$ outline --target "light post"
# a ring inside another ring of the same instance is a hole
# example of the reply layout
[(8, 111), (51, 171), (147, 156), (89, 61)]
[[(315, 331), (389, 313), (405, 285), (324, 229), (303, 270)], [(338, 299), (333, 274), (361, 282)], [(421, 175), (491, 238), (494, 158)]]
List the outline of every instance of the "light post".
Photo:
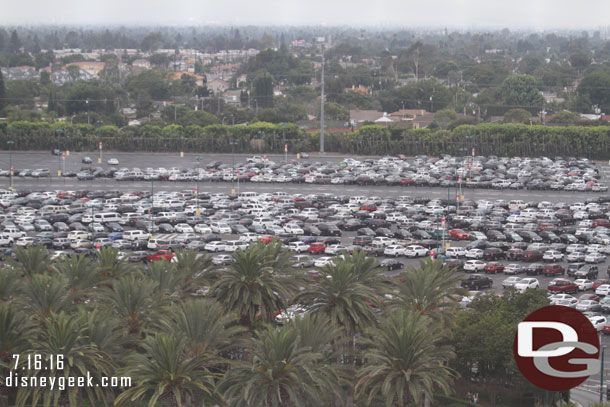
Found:
[(149, 212), (150, 225), (151, 231), (151, 235), (154, 234), (154, 225), (153, 218), (154, 198), (154, 177), (151, 177), (151, 206)]
[(9, 190), (13, 191), (13, 179), (14, 171), (12, 163), (12, 146), (14, 145), (14, 141), (11, 140), (7, 141), (7, 142), (9, 153), (9, 173), (10, 179)]
[(89, 107), (89, 100), (87, 97), (86, 101), (87, 111), (87, 123), (89, 126), (90, 122)]
[(99, 145), (99, 153), (98, 164), (102, 164), (102, 150), (101, 131), (101, 127), (103, 124), (104, 123), (100, 120), (99, 120), (97, 121), (96, 121), (98, 137)]
[(232, 192), (230, 193), (234, 194), (235, 192), (235, 160), (234, 147), (237, 143), (233, 140), (228, 143), (231, 145), (232, 161)]
[(58, 172), (57, 170), (58, 177), (61, 177), (62, 173), (61, 169), (62, 165), (62, 155), (61, 146), (60, 141), (61, 143), (61, 137), (63, 134), (65, 132), (61, 129), (56, 129), (58, 152), (59, 150), (58, 161)]
[(605, 351), (606, 345), (602, 345), (601, 348), (601, 362), (600, 381), (600, 385), (599, 396), (600, 404), (603, 403), (603, 398), (604, 378), (604, 367)]
[(196, 156), (197, 168), (197, 176), (196, 174), (197, 184), (195, 193), (196, 199), (196, 215), (198, 216), (200, 215), (199, 202), (198, 196), (199, 194), (199, 190), (200, 170), (199, 172), (201, 158), (200, 156)]
[(281, 123), (282, 127), (283, 141), (284, 147), (285, 159), (286, 164), (287, 162), (287, 151), (288, 151), (286, 142), (285, 133), (285, 123)]

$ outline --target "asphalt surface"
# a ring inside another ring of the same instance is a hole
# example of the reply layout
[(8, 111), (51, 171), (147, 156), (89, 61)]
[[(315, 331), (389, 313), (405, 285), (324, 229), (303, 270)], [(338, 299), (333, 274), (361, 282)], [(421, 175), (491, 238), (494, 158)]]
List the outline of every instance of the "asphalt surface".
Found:
[[(70, 153), (63, 162), (61, 158), (48, 152), (15, 152), (0, 151), (0, 169), (9, 169), (11, 161), (14, 169), (25, 169), (48, 168), (54, 176), (42, 179), (13, 177), (13, 186), (17, 189), (48, 190), (78, 190), (82, 189), (93, 190), (148, 191), (152, 189), (156, 192), (161, 190), (172, 191), (194, 189), (198, 184), (200, 193), (206, 192), (213, 193), (221, 192), (230, 193), (233, 187), (237, 192), (242, 191), (267, 192), (284, 191), (290, 194), (329, 193), (352, 196), (357, 195), (391, 197), (406, 195), (414, 197), (444, 198), (455, 199), (456, 192), (455, 188), (398, 186), (372, 186), (342, 185), (245, 183), (217, 182), (182, 182), (154, 181), (120, 182), (112, 179), (100, 178), (89, 181), (79, 181), (75, 178), (60, 178), (56, 176), (57, 170), (68, 171), (78, 171), (83, 165), (80, 160), (86, 156), (93, 158), (93, 166), (97, 166), (98, 152)], [(116, 158), (120, 161), (118, 167), (166, 167), (195, 168), (199, 165), (203, 166), (212, 161), (220, 160), (224, 163), (241, 162), (253, 155), (209, 154), (194, 154), (186, 153), (183, 158), (177, 153), (127, 153), (103, 152), (102, 167), (109, 168), (106, 163), (109, 158)], [(606, 194), (591, 192), (539, 191), (517, 190), (463, 189), (464, 198), (473, 200), (520, 199), (525, 201), (580, 202)], [(572, 392), (574, 400), (585, 406), (598, 401), (600, 374), (593, 376)], [(339, 162), (349, 156), (336, 154), (312, 155), (309, 161)], [(503, 292), (501, 282), (509, 276), (502, 274), (489, 275), (493, 281), (492, 291)], [(610, 167), (605, 163), (597, 163), (604, 182), (609, 185), (610, 175)], [(344, 232), (340, 239), (342, 244), (351, 245), (355, 232)], [(610, 264), (610, 259), (598, 265), (600, 278), (607, 277), (606, 270)], [(421, 259), (410, 259), (399, 257), (406, 267), (418, 265)], [(544, 290), (553, 277), (535, 276)], [(9, 177), (2, 177), (0, 181), (0, 188), (7, 188), (9, 184)], [(610, 335), (601, 335), (601, 342), (610, 348)], [(269, 159), (275, 161), (285, 160), (283, 155), (269, 155)], [(223, 240), (238, 239), (237, 235), (222, 235)], [(451, 242), (451, 246), (463, 246), (468, 242)], [(606, 364), (606, 378), (609, 377), (610, 360)], [(400, 270), (386, 273), (390, 277), (398, 274)], [(289, 154), (288, 159), (295, 159), (297, 155)], [(526, 266), (530, 262), (516, 262)], [(507, 261), (501, 261), (505, 264), (512, 263)], [(377, 260), (384, 260), (383, 256)], [(199, 163), (195, 160), (200, 157)]]
[[(66, 189), (70, 190), (87, 189), (108, 189), (124, 191), (160, 190), (175, 191), (193, 189), (198, 185), (196, 181), (184, 182), (156, 181), (154, 183), (146, 181), (117, 181), (113, 179), (99, 178), (89, 181), (79, 181), (75, 178), (57, 178), (58, 168), (64, 172), (77, 171), (85, 165), (81, 163), (81, 159), (86, 156), (93, 158), (93, 166), (97, 166), (98, 152), (72, 153), (64, 159), (47, 152), (13, 152), (1, 151), (0, 156), (0, 169), (10, 169), (10, 161), (16, 170), (25, 169), (48, 168), (53, 176), (46, 178), (13, 177), (13, 188), (40, 190)], [(333, 185), (278, 183), (246, 183), (216, 182), (199, 182), (199, 191), (212, 193), (221, 192), (230, 193), (234, 188), (236, 192), (244, 191), (265, 192), (284, 191), (288, 193), (325, 193), (390, 197), (405, 195), (416, 197), (442, 198), (455, 199), (457, 188), (401, 186), (379, 186)], [(253, 155), (209, 154), (185, 154), (183, 158), (177, 153), (103, 153), (101, 167), (108, 168), (107, 159), (116, 158), (120, 161), (118, 167), (140, 168), (153, 167), (162, 167), (197, 168), (196, 156), (200, 158), (199, 166), (204, 166), (209, 162), (219, 160), (224, 163), (241, 162)], [(521, 190), (468, 189), (464, 188), (462, 192), (465, 198), (474, 200), (483, 199), (521, 199), (527, 201), (550, 201), (571, 203), (597, 197), (605, 193), (583, 192)], [(308, 161), (341, 162), (347, 155), (313, 155)], [(606, 163), (598, 164), (604, 182), (610, 178), (610, 168)], [(9, 177), (0, 178), (0, 188), (9, 188)], [(270, 154), (269, 159), (278, 161), (283, 160), (284, 156)], [(295, 159), (296, 155), (288, 155), (288, 159)]]

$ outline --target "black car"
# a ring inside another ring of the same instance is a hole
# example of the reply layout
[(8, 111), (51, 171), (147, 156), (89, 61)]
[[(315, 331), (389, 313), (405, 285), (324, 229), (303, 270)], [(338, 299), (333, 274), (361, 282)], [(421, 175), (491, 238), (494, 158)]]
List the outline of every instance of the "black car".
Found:
[(395, 259), (384, 259), (380, 264), (380, 266), (385, 268), (388, 270), (393, 270), (400, 269), (404, 268), (404, 264), (401, 262)]
[(466, 288), (472, 290), (478, 290), (484, 288), (490, 288), (493, 284), (493, 280), (489, 277), (479, 274), (473, 274), (468, 277), (468, 279), (461, 281), (461, 287)]
[(532, 263), (525, 269), (526, 274), (531, 275), (539, 275), (543, 273), (543, 271), (544, 265), (540, 263)]

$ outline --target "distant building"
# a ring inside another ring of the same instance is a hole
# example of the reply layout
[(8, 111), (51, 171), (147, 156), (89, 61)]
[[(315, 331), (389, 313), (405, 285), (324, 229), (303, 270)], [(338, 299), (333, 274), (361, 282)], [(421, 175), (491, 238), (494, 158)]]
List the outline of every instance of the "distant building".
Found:
[(223, 98), (225, 102), (226, 103), (230, 105), (236, 106), (240, 106), (241, 104), (241, 90), (228, 90), (223, 93)]
[(230, 84), (229, 82), (222, 79), (217, 78), (212, 80), (208, 81), (207, 86), (208, 89), (216, 94), (221, 93), (222, 93), (230, 88)]

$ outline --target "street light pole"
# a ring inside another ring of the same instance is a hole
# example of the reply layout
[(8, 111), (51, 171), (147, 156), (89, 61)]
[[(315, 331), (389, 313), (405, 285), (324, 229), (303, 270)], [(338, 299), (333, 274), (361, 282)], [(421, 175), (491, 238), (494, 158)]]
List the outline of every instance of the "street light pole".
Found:
[(151, 202), (150, 213), (149, 217), (151, 225), (150, 224), (151, 230), (151, 234), (155, 233), (154, 232), (153, 212), (154, 204), (154, 179), (155, 178), (151, 177)]
[(230, 193), (234, 194), (235, 192), (235, 164), (234, 145), (236, 144), (233, 140), (228, 143), (231, 145), (232, 161), (232, 192)]
[(99, 149), (99, 153), (98, 164), (102, 164), (102, 150), (101, 131), (101, 125), (104, 123), (100, 120), (96, 121), (98, 135)]
[(600, 381), (599, 400), (600, 404), (603, 403), (603, 398), (604, 378), (604, 367), (605, 351), (606, 345), (602, 345), (601, 350), (601, 364)]
[(12, 146), (14, 145), (14, 141), (10, 140), (7, 143), (9, 150), (9, 173), (10, 179), (9, 190), (13, 191), (13, 179), (14, 171), (12, 161)]
[(197, 178), (196, 197), (196, 215), (198, 216), (200, 215), (199, 202), (198, 195), (199, 197), (199, 188), (200, 172), (199, 170), (201, 157), (200, 156), (196, 156), (197, 168)]
[(56, 130), (57, 140), (57, 144), (59, 153), (58, 158), (58, 169), (57, 174), (58, 172), (58, 177), (61, 177), (62, 173), (61, 169), (62, 157), (61, 146), (60, 141), (61, 143), (61, 137), (63, 133), (63, 129), (58, 129)]

